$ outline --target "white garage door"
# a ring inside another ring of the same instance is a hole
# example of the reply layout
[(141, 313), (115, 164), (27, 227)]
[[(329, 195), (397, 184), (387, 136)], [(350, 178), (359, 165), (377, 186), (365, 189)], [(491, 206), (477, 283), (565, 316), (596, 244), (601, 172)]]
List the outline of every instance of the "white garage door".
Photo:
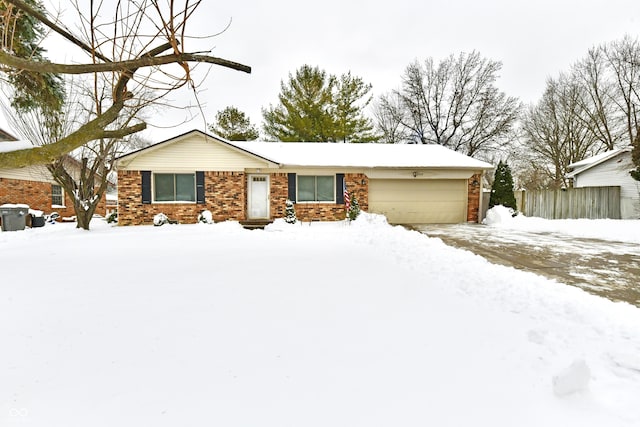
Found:
[(369, 212), (384, 214), (390, 223), (403, 224), (432, 223), (458, 223), (465, 222), (467, 218), (467, 184), (466, 180), (412, 180), (390, 179), (371, 179), (369, 183)]

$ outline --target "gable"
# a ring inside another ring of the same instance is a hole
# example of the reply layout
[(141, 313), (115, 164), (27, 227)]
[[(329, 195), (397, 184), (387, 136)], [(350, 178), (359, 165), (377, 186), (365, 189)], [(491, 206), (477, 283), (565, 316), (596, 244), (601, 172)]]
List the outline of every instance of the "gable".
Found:
[(191, 132), (177, 138), (122, 157), (118, 161), (118, 170), (146, 170), (174, 172), (202, 170), (242, 171), (248, 168), (267, 168), (274, 165), (265, 159), (260, 158), (221, 141), (219, 141), (200, 132)]

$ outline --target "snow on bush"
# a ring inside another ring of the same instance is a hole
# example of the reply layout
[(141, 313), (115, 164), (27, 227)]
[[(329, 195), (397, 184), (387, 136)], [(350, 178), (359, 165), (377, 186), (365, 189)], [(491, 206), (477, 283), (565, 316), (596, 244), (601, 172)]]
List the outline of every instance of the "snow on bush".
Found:
[(154, 226), (160, 226), (165, 224), (169, 222), (169, 218), (163, 213), (159, 213), (154, 216), (153, 221)]
[(211, 211), (207, 210), (203, 210), (198, 216), (198, 222), (201, 223), (211, 224), (215, 221), (213, 221), (213, 217)]

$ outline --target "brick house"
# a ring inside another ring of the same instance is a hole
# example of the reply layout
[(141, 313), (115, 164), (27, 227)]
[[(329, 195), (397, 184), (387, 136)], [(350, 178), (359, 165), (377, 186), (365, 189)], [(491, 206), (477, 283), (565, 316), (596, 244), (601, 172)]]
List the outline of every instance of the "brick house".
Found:
[[(75, 216), (73, 201), (60, 185), (58, 185), (44, 165), (34, 165), (26, 167), (10, 169), (0, 169), (0, 204), (27, 204), (31, 209), (43, 211), (46, 215), (55, 212), (59, 213), (61, 218)], [(0, 141), (0, 152), (31, 148), (32, 144), (25, 141), (19, 141), (12, 137), (10, 140)], [(96, 210), (97, 214), (104, 215), (106, 211), (104, 196)], [(0, 136), (8, 134), (2, 130)]]
[(479, 220), (482, 175), (491, 165), (437, 145), (416, 145), (248, 142), (232, 142), (195, 130), (189, 132), (117, 158), (118, 186), (118, 216), (120, 225), (151, 224), (155, 215), (161, 213), (182, 223), (196, 223), (198, 214), (204, 210), (212, 211), (214, 220), (267, 221), (284, 216), (286, 199), (294, 200), (297, 218), (304, 221), (345, 219), (344, 185), (364, 211), (385, 214), (391, 223), (455, 223)]

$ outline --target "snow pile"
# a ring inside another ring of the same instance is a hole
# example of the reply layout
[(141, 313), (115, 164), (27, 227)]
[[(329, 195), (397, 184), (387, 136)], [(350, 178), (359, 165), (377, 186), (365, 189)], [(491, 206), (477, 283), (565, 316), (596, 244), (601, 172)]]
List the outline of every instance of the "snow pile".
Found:
[(579, 392), (583, 392), (587, 390), (590, 378), (590, 370), (585, 361), (581, 359), (575, 361), (568, 367), (553, 377), (553, 389), (555, 394), (559, 396), (565, 396)]
[(549, 220), (536, 217), (527, 217), (521, 214), (512, 217), (510, 208), (502, 206), (496, 206), (488, 210), (483, 224), (493, 227), (503, 229), (542, 233), (557, 233), (579, 238), (590, 238), (633, 243), (640, 243), (640, 220), (586, 219)]
[[(0, 235), (3, 253), (0, 295), (0, 379), (0, 426), (174, 426), (178, 425), (271, 426), (428, 426), (640, 426), (640, 360), (640, 310), (627, 304), (615, 303), (535, 275), (491, 264), (481, 257), (443, 245), (442, 241), (387, 223), (383, 217), (364, 213), (354, 222), (287, 224), (281, 219), (263, 230), (246, 230), (234, 221), (203, 225), (115, 227), (93, 220), (91, 233), (63, 224)], [(108, 255), (109, 267), (96, 273), (97, 260)], [(33, 248), (41, 254), (34, 269)]]
[(487, 211), (486, 216), (487, 217), (483, 220), (483, 224), (496, 226), (502, 224), (510, 224), (513, 220), (514, 214), (514, 210), (510, 208), (501, 205), (497, 205)]

